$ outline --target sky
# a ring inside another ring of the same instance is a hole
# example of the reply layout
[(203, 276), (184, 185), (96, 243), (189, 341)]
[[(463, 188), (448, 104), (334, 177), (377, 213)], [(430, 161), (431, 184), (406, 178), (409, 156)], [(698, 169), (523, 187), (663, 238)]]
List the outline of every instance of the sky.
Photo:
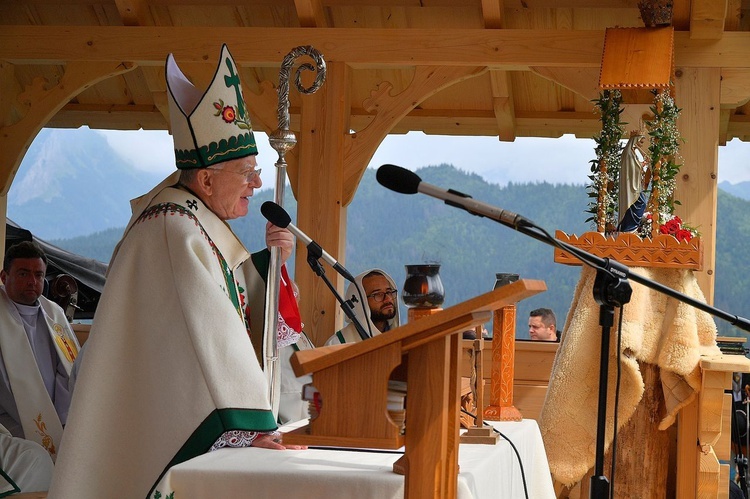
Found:
[[(593, 139), (577, 139), (568, 135), (556, 139), (536, 138), (519, 138), (514, 142), (501, 142), (495, 137), (466, 137), (426, 135), (420, 132), (411, 132), (404, 135), (388, 135), (370, 162), (369, 167), (376, 168), (383, 164), (390, 163), (413, 170), (424, 166), (448, 163), (464, 171), (478, 174), (488, 181), (503, 186), (509, 182), (520, 183), (545, 181), (550, 183), (587, 184), (591, 161), (595, 156)], [(171, 136), (166, 131), (100, 131), (118, 153), (138, 169), (169, 174), (175, 170)], [(719, 182), (726, 181), (734, 184), (750, 180), (750, 144), (734, 140), (719, 149)], [(276, 175), (274, 165), (278, 158), (276, 151), (270, 146), (267, 135), (261, 132), (255, 132), (259, 149), (258, 162), (263, 171), (261, 177), (265, 188), (274, 187)]]

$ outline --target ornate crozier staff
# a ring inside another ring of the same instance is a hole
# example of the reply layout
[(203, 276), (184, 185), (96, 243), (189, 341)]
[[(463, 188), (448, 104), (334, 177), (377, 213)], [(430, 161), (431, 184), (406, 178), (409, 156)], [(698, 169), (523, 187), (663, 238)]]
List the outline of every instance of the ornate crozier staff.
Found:
[[(301, 56), (306, 55), (315, 61), (316, 67), (309, 63), (301, 64), (297, 69), (295, 77), (295, 86), (302, 94), (311, 94), (318, 90), (325, 80), (326, 65), (322, 55), (311, 46), (298, 46), (285, 56), (280, 69), (278, 93), (278, 129), (270, 135), (269, 142), (279, 155), (276, 164), (276, 176), (274, 200), (279, 206), (283, 206), (286, 177), (286, 166), (285, 153), (296, 145), (296, 136), (289, 128), (289, 76), (295, 60)], [(264, 368), (269, 386), (269, 397), (274, 414), (278, 414), (280, 375), (278, 367), (278, 347), (277, 343), (278, 307), (281, 268), (280, 261), (280, 248), (274, 246), (271, 251), (268, 280), (265, 299), (264, 320), (264, 341), (263, 346)], [(317, 72), (314, 82), (308, 89), (301, 83), (301, 75), (304, 70)]]

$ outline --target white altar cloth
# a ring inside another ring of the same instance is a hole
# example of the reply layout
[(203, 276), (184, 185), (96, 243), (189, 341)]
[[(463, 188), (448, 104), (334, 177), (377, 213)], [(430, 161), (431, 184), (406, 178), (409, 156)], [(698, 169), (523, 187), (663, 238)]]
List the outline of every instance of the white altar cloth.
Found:
[[(175, 491), (174, 498), (209, 499), (226, 497), (330, 499), (340, 497), (355, 497), (359, 499), (403, 498), (404, 494), (404, 476), (393, 473), (392, 466), (404, 451), (371, 450), (366, 451), (317, 449), (279, 451), (256, 448), (229, 449), (225, 448), (199, 456), (170, 469), (162, 482)], [(496, 445), (474, 444), (459, 444), (458, 499), (513, 499), (525, 497), (520, 467), (516, 456), (508, 442), (501, 437)], [(521, 456), (530, 499), (551, 499), (555, 497), (545, 451), (537, 423), (533, 419), (519, 422), (489, 422), (512, 441)]]

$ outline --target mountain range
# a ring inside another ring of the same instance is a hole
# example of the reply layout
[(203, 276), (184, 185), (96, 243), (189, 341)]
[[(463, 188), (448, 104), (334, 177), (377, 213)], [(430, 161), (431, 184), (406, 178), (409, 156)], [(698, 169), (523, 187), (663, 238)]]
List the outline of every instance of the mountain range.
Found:
[[(390, 191), (377, 184), (374, 170), (367, 169), (347, 213), (348, 220), (345, 265), (354, 275), (374, 266), (387, 271), (398, 284), (405, 279), (405, 264), (438, 263), (446, 294), (445, 308), (492, 289), (496, 273), (515, 273), (525, 278), (545, 280), (549, 291), (518, 303), (517, 336), (527, 338), (526, 319), (531, 308), (550, 307), (558, 314), (558, 329), (562, 329), (580, 272), (580, 267), (555, 264), (552, 247), (485, 218), (474, 216), (426, 196), (407, 196)], [(63, 136), (59, 130), (45, 130), (29, 151), (9, 194), (8, 215), (17, 223), (66, 250), (107, 262), (129, 218), (129, 199), (147, 191), (161, 179), (122, 163), (98, 134), (90, 131), (74, 139)], [(542, 182), (500, 186), (449, 165), (427, 165), (416, 172), (426, 182), (467, 193), (478, 200), (518, 213), (553, 234), (556, 229), (576, 235), (593, 229), (585, 222), (588, 197), (585, 186)], [(750, 181), (739, 184), (722, 183), (718, 203), (715, 307), (740, 316), (750, 313), (750, 298), (746, 281), (750, 279), (743, 253), (750, 243)], [(262, 245), (265, 220), (258, 211), (262, 202), (273, 199), (273, 191), (265, 188), (253, 196), (249, 216), (230, 222), (236, 233), (252, 252)], [(721, 334), (734, 336), (743, 334), (724, 321), (716, 320)], [(296, 204), (288, 188), (284, 207), (295, 220)], [(26, 192), (35, 185), (36, 195)], [(307, 267), (296, 272), (311, 272)]]

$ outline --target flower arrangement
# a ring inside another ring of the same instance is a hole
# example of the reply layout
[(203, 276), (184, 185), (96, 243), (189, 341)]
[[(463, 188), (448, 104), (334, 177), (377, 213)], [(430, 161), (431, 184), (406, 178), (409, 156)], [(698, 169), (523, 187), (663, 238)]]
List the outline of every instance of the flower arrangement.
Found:
[(675, 105), (674, 100), (668, 92), (658, 92), (655, 97), (655, 104), (650, 109), (655, 117), (646, 123), (650, 140), (649, 150), (652, 175), (651, 194), (647, 211), (660, 214), (658, 221), (661, 226), (674, 216), (675, 206), (681, 204), (673, 195), (676, 184), (675, 178), (680, 169), (678, 152), (682, 138), (677, 128), (676, 123), (681, 110)]
[(591, 182), (588, 187), (590, 200), (587, 212), (592, 214), (585, 222), (591, 222), (597, 232), (612, 231), (617, 224), (618, 194), (618, 185), (622, 147), (620, 140), (624, 132), (624, 123), (620, 122), (622, 96), (619, 90), (606, 90), (600, 93), (599, 99), (594, 101), (601, 116), (602, 132), (593, 138), (596, 143), (596, 159), (590, 161), (591, 165), (591, 174), (589, 178)]
[[(657, 234), (672, 235), (679, 241), (690, 241), (694, 238), (700, 236), (699, 231), (695, 228), (684, 223), (679, 216), (662, 213), (660, 217), (663, 222), (658, 225)], [(644, 238), (651, 237), (653, 225), (653, 217), (652, 213), (648, 212), (644, 214), (644, 221), (637, 233)]]
[[(645, 122), (649, 143), (646, 159), (649, 164), (651, 179), (649, 202), (637, 232), (640, 237), (649, 238), (659, 234), (670, 234), (682, 241), (687, 241), (699, 235), (696, 229), (687, 226), (674, 214), (675, 207), (681, 203), (673, 197), (680, 165), (678, 152), (682, 138), (677, 128), (676, 123), (681, 110), (675, 105), (673, 98), (668, 91), (655, 91), (654, 105), (650, 109), (654, 118)], [(591, 161), (591, 182), (588, 186), (589, 205), (587, 211), (591, 216), (585, 221), (592, 222), (597, 232), (607, 234), (614, 233), (618, 218), (619, 177), (623, 147), (621, 143), (625, 123), (620, 121), (622, 97), (618, 90), (602, 91), (595, 103), (601, 115), (602, 132), (594, 138), (596, 145), (596, 159)]]

